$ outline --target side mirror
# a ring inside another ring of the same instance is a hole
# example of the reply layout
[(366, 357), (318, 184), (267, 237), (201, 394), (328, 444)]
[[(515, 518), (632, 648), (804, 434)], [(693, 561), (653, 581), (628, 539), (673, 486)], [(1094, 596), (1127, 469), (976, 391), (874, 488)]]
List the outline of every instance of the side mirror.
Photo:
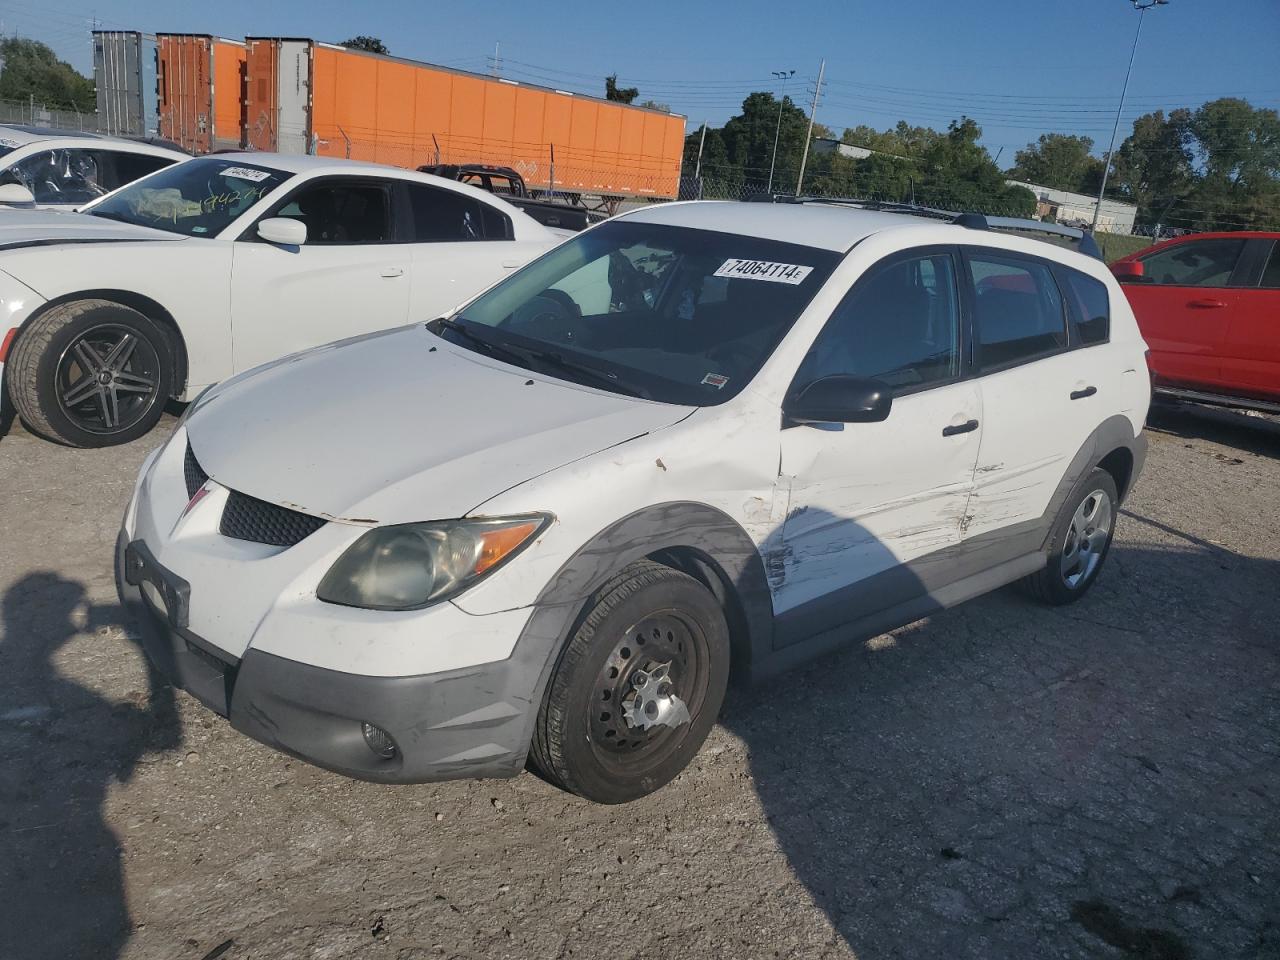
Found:
[(307, 229), (304, 223), (295, 219), (284, 217), (273, 217), (261, 221), (257, 226), (257, 233), (259, 237), (271, 243), (288, 246), (300, 246), (306, 243), (307, 235)]
[(1144, 264), (1140, 261), (1121, 261), (1111, 265), (1110, 269), (1114, 276), (1121, 282), (1140, 282), (1146, 279)]
[(0, 204), (16, 206), (33, 206), (35, 202), (32, 192), (25, 186), (16, 182), (0, 184)]
[(889, 416), (892, 402), (892, 389), (880, 380), (841, 375), (822, 377), (806, 385), (785, 402), (783, 412), (791, 423), (854, 423), (883, 421)]

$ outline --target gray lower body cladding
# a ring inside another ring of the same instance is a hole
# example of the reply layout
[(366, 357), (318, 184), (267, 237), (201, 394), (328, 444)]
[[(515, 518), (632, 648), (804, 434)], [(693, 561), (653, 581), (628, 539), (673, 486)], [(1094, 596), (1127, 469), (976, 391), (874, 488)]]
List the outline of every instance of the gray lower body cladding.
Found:
[[(153, 668), (169, 683), (187, 691), (241, 732), (269, 746), (313, 764), (353, 778), (377, 782), (408, 783), (476, 777), (510, 777), (524, 769), (534, 713), (540, 664), (531, 667), (518, 656), (491, 664), (422, 676), (372, 677), (319, 668), (251, 649), (241, 659), (232, 656), (187, 630), (179, 607), (166, 617), (142, 595), (142, 581), (167, 575), (176, 597), (183, 583), (160, 570), (141, 542), (130, 546), (121, 536), (116, 549), (116, 583), (121, 602), (140, 632), (142, 646)], [(364, 742), (363, 723), (373, 724), (390, 734), (397, 748), (393, 757), (383, 759)], [(136, 564), (140, 554), (150, 576), (140, 576)]]

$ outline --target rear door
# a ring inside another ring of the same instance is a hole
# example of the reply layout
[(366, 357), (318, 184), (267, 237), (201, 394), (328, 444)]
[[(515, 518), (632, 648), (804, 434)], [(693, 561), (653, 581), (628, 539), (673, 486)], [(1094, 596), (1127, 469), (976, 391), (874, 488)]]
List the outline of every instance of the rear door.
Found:
[(1246, 256), (1255, 263), (1247, 285), (1234, 290), (1236, 301), (1230, 317), (1226, 342), (1222, 353), (1223, 379), (1242, 395), (1280, 401), (1280, 240), (1255, 239), (1250, 241)]
[(259, 239), (254, 223), (234, 244), (231, 301), (236, 371), (309, 347), (406, 323), (409, 300), (409, 245), (397, 241), (395, 180), (359, 177), (325, 177), (304, 182), (258, 219), (277, 216), (300, 220), (307, 225), (307, 242), (300, 247), (283, 247)]
[(404, 180), (400, 187), (411, 232), (411, 286), (409, 314), (412, 320), (426, 321), (442, 315), (524, 264), (546, 249), (546, 244), (515, 241), (512, 219), (495, 206), (467, 193)]
[(1122, 409), (1121, 370), (1103, 362), (1101, 354), (1111, 350), (1095, 322), (1093, 342), (1081, 350), (1071, 350), (1066, 299), (1055, 275), (1062, 267), (1047, 260), (986, 248), (965, 248), (965, 277), (974, 326), (975, 365), (982, 396), (983, 428), (974, 486), (965, 523), (965, 538), (974, 538), (1041, 517), (1075, 454), (1108, 412)]
[(1241, 262), (1246, 240), (1233, 238), (1213, 238), (1172, 243), (1143, 258), (1144, 276), (1140, 282), (1127, 282), (1124, 288), (1137, 317), (1140, 329), (1152, 352), (1151, 364), (1159, 383), (1170, 386), (1201, 387), (1220, 390), (1229, 386), (1230, 380), (1224, 372), (1222, 359), (1232, 315), (1238, 300), (1238, 266)]
[(980, 400), (976, 383), (963, 379), (957, 258), (946, 248), (897, 255), (874, 265), (856, 282), (814, 342), (791, 387), (795, 391), (822, 377), (843, 374), (882, 380), (895, 394), (888, 419), (877, 423), (788, 425), (781, 430), (781, 473), (790, 483), (790, 500), (784, 525), (781, 569), (770, 569), (779, 621), (778, 642), (785, 645), (834, 626), (852, 610), (870, 613), (910, 600), (920, 589), (918, 580), (903, 576), (890, 584), (871, 578), (958, 543), (982, 434)]

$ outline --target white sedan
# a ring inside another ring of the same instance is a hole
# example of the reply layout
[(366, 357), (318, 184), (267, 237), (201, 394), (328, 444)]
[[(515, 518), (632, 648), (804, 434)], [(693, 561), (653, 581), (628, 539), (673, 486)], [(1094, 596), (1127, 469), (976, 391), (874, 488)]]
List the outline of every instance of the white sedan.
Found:
[(239, 371), (318, 344), (440, 316), (563, 239), (501, 199), (461, 184), (397, 168), (324, 158), (253, 153), (213, 156), (186, 161), (126, 186), (74, 214), (13, 211), (0, 220), (0, 373), (16, 411), (30, 430), (74, 446), (104, 446), (130, 441), (152, 429), (168, 397), (185, 400)]
[(189, 154), (162, 143), (111, 137), (96, 134), (19, 125), (0, 125), (0, 208), (12, 206), (70, 211), (151, 173), (190, 158)]

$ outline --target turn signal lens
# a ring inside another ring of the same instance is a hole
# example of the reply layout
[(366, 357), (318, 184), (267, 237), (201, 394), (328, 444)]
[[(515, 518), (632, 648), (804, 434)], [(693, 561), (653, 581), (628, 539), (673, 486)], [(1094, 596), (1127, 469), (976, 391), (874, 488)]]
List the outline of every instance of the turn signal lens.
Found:
[(472, 574), (477, 575), (482, 574), (498, 564), (536, 532), (542, 521), (529, 520), (514, 526), (483, 532), (480, 537), (480, 550)]
[(481, 518), (439, 522), (405, 524), (374, 528), (363, 535), (340, 556), (317, 587), (317, 597), (324, 601), (367, 609), (398, 610), (416, 609), (457, 595), (518, 552), (551, 518), (545, 514), (503, 518)]

